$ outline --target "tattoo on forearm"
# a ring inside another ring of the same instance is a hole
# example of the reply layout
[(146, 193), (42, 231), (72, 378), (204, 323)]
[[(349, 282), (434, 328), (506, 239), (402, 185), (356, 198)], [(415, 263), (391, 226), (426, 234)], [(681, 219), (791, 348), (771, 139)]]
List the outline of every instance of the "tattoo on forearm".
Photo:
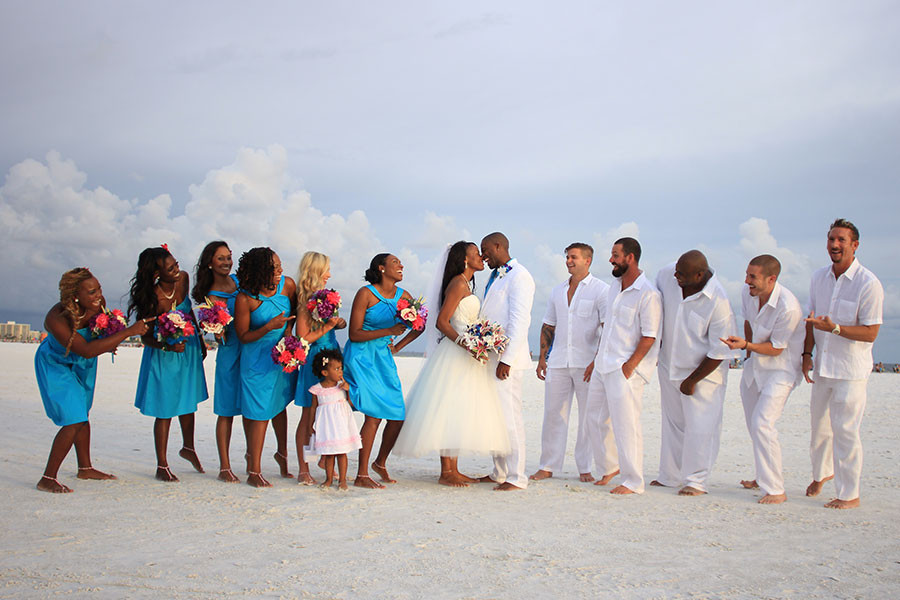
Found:
[(555, 336), (555, 326), (544, 324), (543, 323), (540, 334), (540, 356), (546, 357), (548, 354)]

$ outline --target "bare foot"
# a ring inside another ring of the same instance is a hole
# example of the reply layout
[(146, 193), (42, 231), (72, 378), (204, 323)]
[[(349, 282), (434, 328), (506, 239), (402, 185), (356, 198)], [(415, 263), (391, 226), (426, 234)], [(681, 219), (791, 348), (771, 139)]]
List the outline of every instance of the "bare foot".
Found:
[(746, 489), (760, 489), (756, 480), (741, 480), (740, 483), (741, 486)]
[(456, 474), (460, 477), (467, 483), (479, 483), (479, 479), (471, 477), (465, 475), (458, 472)]
[(659, 487), (669, 487), (667, 486), (666, 486), (657, 480), (652, 480), (649, 484), (650, 486)]
[(288, 469), (288, 461), (287, 456), (276, 452), (273, 456), (276, 462), (280, 468), (280, 474), (282, 478), (293, 478), (294, 476)]
[(330, 479), (326, 479), (321, 485), (320, 483), (320, 488), (326, 490), (331, 488), (334, 481)]
[(36, 485), (36, 489), (46, 492), (55, 493), (71, 493), (74, 491), (67, 486), (59, 482), (55, 478), (51, 478), (47, 476), (43, 476)]
[(251, 486), (259, 488), (266, 487), (270, 487), (273, 485), (265, 479), (260, 473), (250, 472), (246, 483)]
[(318, 482), (314, 479), (308, 471), (304, 472), (300, 472), (297, 477), (298, 484), (309, 485), (314, 485)]
[(613, 472), (603, 476), (598, 480), (594, 482), (594, 485), (602, 486), (606, 485), (616, 476), (620, 474), (620, 470), (617, 469)]
[(370, 476), (366, 475), (358, 475), (354, 481), (354, 487), (360, 487), (370, 489), (381, 489), (385, 487), (385, 486), (373, 480)]
[(546, 479), (552, 478), (552, 472), (547, 470), (541, 469), (536, 472), (529, 477), (530, 480), (538, 481)]
[(381, 466), (373, 462), (371, 467), (381, 478), (385, 483), (396, 483), (396, 480), (392, 479), (389, 474), (385, 466)]
[(505, 482), (500, 484), (493, 488), (493, 491), (517, 491), (522, 489), (509, 482)]
[(486, 475), (476, 479), (477, 483), (492, 483), (497, 484), (496, 480), (495, 480), (488, 475)]
[(629, 488), (624, 485), (619, 485), (611, 490), (610, 491), (611, 494), (619, 495), (623, 495), (634, 494), (635, 492)]
[(185, 447), (183, 447), (179, 452), (179, 456), (191, 463), (197, 472), (201, 473), (205, 472), (194, 449)]
[(230, 468), (220, 469), (217, 479), (224, 482), (231, 483), (239, 483), (240, 479), (236, 477)]
[(679, 490), (678, 495), (685, 496), (695, 496), (704, 495), (708, 493), (690, 486), (686, 486)]
[(438, 482), (439, 484), (451, 487), (468, 487), (468, 482), (466, 482), (461, 474), (450, 471), (451, 472), (443, 472), (439, 478)]
[(579, 474), (579, 478), (581, 482), (590, 482), (594, 481), (594, 477), (593, 476), (590, 472), (585, 472), (587, 473), (581, 473)]
[(168, 466), (158, 466), (156, 472), (155, 479), (166, 482), (176, 482), (180, 480), (171, 472)]
[(820, 481), (813, 480), (807, 488), (806, 492), (806, 496), (810, 497), (814, 497), (818, 495), (821, 491), (824, 485), (824, 483), (832, 479), (833, 479), (833, 475), (824, 478)]
[(786, 493), (774, 495), (772, 494), (767, 494), (762, 497), (758, 500), (758, 503), (763, 504), (780, 504), (785, 502), (787, 498)]
[(846, 500), (834, 499), (824, 505), (826, 508), (839, 509), (849, 509), (858, 507), (860, 504), (860, 499), (858, 498), (851, 500)]
[(349, 489), (348, 484), (346, 480), (343, 480), (339, 482), (338, 490), (343, 491), (348, 491)]
[(94, 480), (115, 480), (118, 478), (114, 475), (102, 472), (92, 467), (87, 467), (85, 468), (79, 467), (77, 475), (77, 479)]

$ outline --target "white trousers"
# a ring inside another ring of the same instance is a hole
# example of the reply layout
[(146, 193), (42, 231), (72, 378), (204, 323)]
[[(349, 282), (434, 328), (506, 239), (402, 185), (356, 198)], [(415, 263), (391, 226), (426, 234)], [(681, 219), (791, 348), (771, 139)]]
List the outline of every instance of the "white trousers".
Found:
[(610, 474), (619, 469), (618, 452), (613, 434), (609, 408), (602, 376), (599, 372), (594, 371), (589, 385), (587, 402), (586, 406), (587, 432), (592, 454), (600, 477)]
[(789, 395), (794, 387), (793, 382), (776, 374), (767, 380), (761, 389), (749, 370), (745, 370), (742, 376), (740, 390), (746, 423), (753, 446), (755, 469), (755, 480), (765, 494), (776, 495), (785, 493), (782, 466), (782, 455), (776, 427), (776, 423), (780, 418)]
[[(494, 457), (494, 467), (491, 477), (499, 483), (508, 482), (522, 489), (527, 488), (528, 480), (525, 470), (526, 454), (524, 424), (522, 412), (522, 400), (521, 396), (523, 375), (524, 371), (520, 369), (511, 369), (506, 380), (496, 380), (498, 394), (510, 441), (511, 451), (510, 455)], [(489, 362), (489, 367), (494, 378), (497, 363), (496, 359)]]
[(693, 395), (687, 396), (679, 391), (680, 382), (670, 380), (668, 370), (661, 365), (658, 370), (660, 379), (662, 412), (660, 463), (658, 481), (665, 486), (688, 486), (701, 491), (707, 491), (706, 483), (718, 454), (721, 432), (725, 391), (725, 383), (717, 384), (705, 379), (696, 384)]
[[(644, 380), (635, 373), (630, 379), (626, 379), (620, 368), (602, 375), (595, 372), (590, 385), (588, 411), (595, 422), (611, 424), (613, 436), (609, 436), (607, 428), (605, 438), (600, 426), (591, 429), (591, 438), (597, 458), (597, 465), (604, 465), (605, 470), (601, 475), (615, 471), (615, 466), (608, 463), (611, 458), (616, 459), (621, 473), (621, 484), (636, 493), (644, 492), (642, 429), (640, 419)], [(609, 437), (614, 439), (614, 452), (610, 452), (607, 447)]]
[(576, 467), (579, 473), (590, 473), (592, 457), (590, 440), (588, 434), (587, 406), (589, 383), (584, 381), (584, 368), (553, 368), (547, 370), (545, 385), (544, 414), (542, 427), (540, 469), (555, 473), (562, 471), (564, 462), (573, 394), (577, 400), (578, 424), (574, 455)]
[(853, 500), (859, 497), (860, 479), (863, 460), (863, 450), (860, 437), (860, 426), (866, 403), (866, 390), (867, 380), (840, 380), (817, 376), (812, 386), (810, 407), (812, 431), (810, 449), (813, 477), (818, 482), (833, 474), (838, 500)]

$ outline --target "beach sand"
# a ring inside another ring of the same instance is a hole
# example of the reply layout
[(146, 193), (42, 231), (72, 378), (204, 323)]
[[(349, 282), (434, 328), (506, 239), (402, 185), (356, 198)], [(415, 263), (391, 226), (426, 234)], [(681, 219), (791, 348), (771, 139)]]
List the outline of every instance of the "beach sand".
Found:
[[(77, 481), (74, 449), (60, 470), (60, 480), (74, 489), (74, 494), (52, 495), (35, 491), (56, 427), (44, 415), (33, 372), (34, 345), (0, 344), (2, 431), (0, 597), (55, 597), (67, 594), (105, 598), (203, 598), (226, 597), (347, 598), (512, 598), (589, 596), (619, 598), (895, 598), (900, 588), (900, 469), (899, 464), (900, 378), (890, 374), (872, 374), (863, 432), (865, 452), (861, 508), (842, 512), (821, 508), (835, 493), (831, 483), (817, 499), (802, 495), (809, 480), (809, 386), (804, 384), (793, 393), (780, 424), (788, 502), (777, 506), (758, 506), (760, 492), (741, 489), (737, 482), (753, 475), (751, 444), (745, 428), (738, 390), (740, 371), (730, 371), (721, 448), (707, 497), (677, 497), (675, 490), (649, 487), (642, 496), (614, 497), (603, 488), (578, 482), (571, 456), (573, 425), (565, 471), (522, 492), (494, 493), (487, 484), (454, 490), (437, 485), (437, 458), (393, 459), (388, 464), (399, 483), (384, 490), (325, 491), (278, 478), (270, 429), (262, 469), (275, 487), (263, 490), (219, 482), (211, 398), (197, 413), (197, 451), (208, 473), (199, 475), (177, 456), (181, 432), (173, 423), (169, 462), (181, 481), (170, 485), (156, 481), (151, 419), (132, 407), (141, 350), (122, 347), (113, 365), (108, 354), (100, 358), (97, 392), (91, 416), (94, 466), (119, 475), (114, 482)], [(524, 405), (529, 474), (538, 468), (544, 387), (531, 372), (525, 376)], [(643, 419), (646, 480), (656, 475), (659, 444), (659, 391), (655, 380), (645, 387)], [(243, 478), (243, 430), (236, 424), (231, 453), (236, 472)], [(462, 471), (478, 476), (490, 472), (489, 458), (463, 458)], [(422, 359), (398, 358), (403, 384), (410, 387)], [(292, 438), (300, 413), (292, 404), (289, 413)], [(214, 355), (205, 362), (211, 393)], [(291, 447), (292, 472), (296, 473), (295, 450)]]

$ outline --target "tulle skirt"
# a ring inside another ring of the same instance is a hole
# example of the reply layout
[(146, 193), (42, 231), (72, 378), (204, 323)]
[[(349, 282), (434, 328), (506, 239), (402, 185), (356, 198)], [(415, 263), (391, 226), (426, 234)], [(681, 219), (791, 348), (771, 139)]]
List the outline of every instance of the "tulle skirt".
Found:
[(424, 364), (406, 399), (406, 419), (394, 449), (398, 455), (417, 457), (436, 452), (443, 456), (457, 456), (475, 454), (499, 456), (509, 454), (510, 446), (506, 427), (496, 388), (496, 381), (488, 366), (477, 361), (467, 352), (450, 340), (444, 339)]

